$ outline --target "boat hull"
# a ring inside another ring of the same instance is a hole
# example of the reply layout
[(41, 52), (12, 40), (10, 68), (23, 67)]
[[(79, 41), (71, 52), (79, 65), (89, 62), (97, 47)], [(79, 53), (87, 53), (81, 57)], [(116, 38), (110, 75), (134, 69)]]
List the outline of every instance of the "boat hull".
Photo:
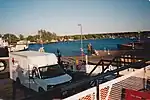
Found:
[(117, 48), (120, 50), (131, 50), (132, 49), (132, 45), (122, 44), (117, 44)]

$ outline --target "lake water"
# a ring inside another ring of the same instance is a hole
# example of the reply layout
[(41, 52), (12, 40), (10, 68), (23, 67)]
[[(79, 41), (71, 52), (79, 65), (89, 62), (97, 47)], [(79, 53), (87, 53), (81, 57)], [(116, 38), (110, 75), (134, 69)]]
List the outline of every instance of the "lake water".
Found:
[[(43, 45), (44, 47), (45, 52), (54, 53), (56, 54), (57, 49), (59, 49), (63, 57), (64, 56), (77, 56), (81, 54), (80, 49), (81, 45), (80, 41), (71, 41), (67, 42), (61, 42), (55, 43), (45, 44)], [(83, 40), (83, 44), (84, 52), (87, 53), (87, 47), (88, 43), (91, 43), (94, 49), (99, 50), (104, 50), (104, 48), (111, 50), (117, 50), (118, 48), (117, 49), (117, 44), (122, 44), (131, 42), (136, 40), (137, 39), (123, 38), (118, 38), (114, 39), (104, 39), (88, 40)], [(41, 46), (41, 44), (30, 44), (29, 46), (29, 50), (35, 50), (37, 51)]]

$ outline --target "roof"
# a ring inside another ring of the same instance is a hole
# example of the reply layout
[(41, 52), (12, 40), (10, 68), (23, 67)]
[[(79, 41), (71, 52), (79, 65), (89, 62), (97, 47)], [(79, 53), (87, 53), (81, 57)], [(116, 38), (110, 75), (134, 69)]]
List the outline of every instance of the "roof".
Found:
[(19, 52), (11, 52), (10, 54), (23, 56), (27, 57), (31, 56), (29, 57), (38, 56), (50, 55), (54, 55), (54, 53), (47, 53), (35, 51), (21, 51)]

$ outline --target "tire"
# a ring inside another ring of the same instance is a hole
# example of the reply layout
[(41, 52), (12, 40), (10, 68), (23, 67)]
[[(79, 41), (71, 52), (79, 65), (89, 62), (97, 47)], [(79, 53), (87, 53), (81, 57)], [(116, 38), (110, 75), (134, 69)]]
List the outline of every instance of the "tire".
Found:
[(39, 87), (39, 93), (42, 93), (46, 91), (43, 89), (44, 88)]

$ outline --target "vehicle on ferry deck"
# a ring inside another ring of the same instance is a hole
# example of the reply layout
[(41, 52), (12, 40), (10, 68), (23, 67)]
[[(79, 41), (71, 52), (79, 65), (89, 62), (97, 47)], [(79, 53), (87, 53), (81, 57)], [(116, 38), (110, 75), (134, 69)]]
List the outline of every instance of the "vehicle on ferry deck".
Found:
[(10, 78), (16, 82), (19, 86), (21, 84), (28, 88), (29, 88), (37, 92), (46, 91), (50, 89), (51, 88), (55, 87), (55, 86), (63, 84), (68, 83), (72, 80), (72, 77), (66, 73), (64, 71), (60, 66), (58, 63), (58, 61), (56, 55), (52, 53), (47, 53), (35, 51), (22, 51), (20, 52), (11, 52), (10, 54), (10, 58), (9, 62), (10, 64)]

